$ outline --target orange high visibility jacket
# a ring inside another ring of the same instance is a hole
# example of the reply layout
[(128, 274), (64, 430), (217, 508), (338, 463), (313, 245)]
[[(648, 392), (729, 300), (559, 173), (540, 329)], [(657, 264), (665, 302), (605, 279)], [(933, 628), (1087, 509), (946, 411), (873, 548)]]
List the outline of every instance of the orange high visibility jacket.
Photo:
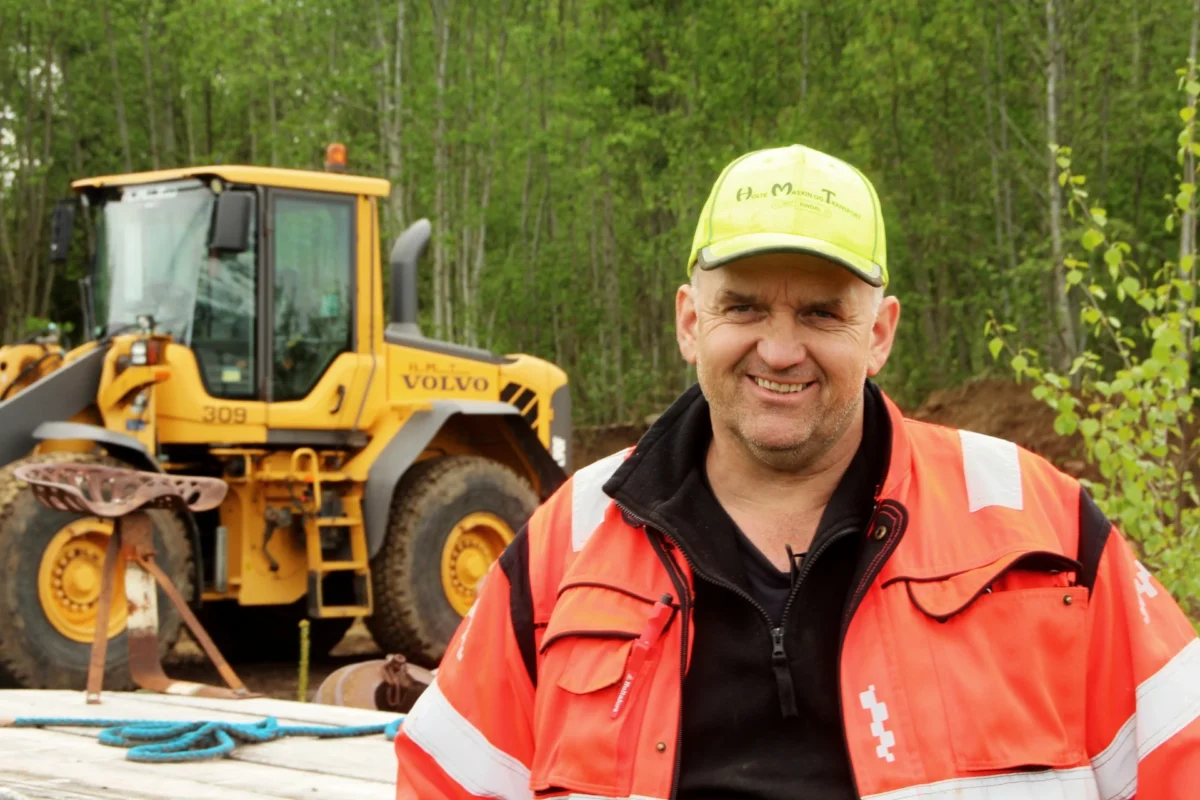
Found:
[[(886, 399), (893, 430), (890, 465), (867, 536), (877, 549), (854, 594), (839, 667), (843, 732), (859, 797), (875, 800), (1189, 800), (1200, 797), (1200, 646), (1187, 618), (1073, 479), (1011, 442), (911, 421)], [(528, 567), (511, 575), (495, 567), (447, 650), (435, 679), (408, 716), (395, 743), (399, 762), (397, 798), (672, 798), (677, 773), (682, 681), (690, 658), (692, 575), (685, 559), (649, 522), (623, 509), (601, 489), (630, 453), (624, 451), (580, 470), (533, 515), (527, 527)], [(512, 616), (516, 591), (532, 599), (532, 611)], [(533, 625), (535, 647), (523, 645), (515, 630)]]

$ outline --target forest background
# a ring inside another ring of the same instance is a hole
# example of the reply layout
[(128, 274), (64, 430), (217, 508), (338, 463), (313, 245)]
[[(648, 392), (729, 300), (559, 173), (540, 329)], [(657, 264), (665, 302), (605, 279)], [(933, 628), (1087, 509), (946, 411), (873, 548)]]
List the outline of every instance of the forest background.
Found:
[(1179, 69), (1193, 49), (1197, 7), (1182, 0), (798, 0), (286, 0), (0, 0), (0, 340), (10, 341), (40, 318), (79, 325), (78, 277), (87, 270), (84, 247), (65, 266), (48, 263), (49, 213), (74, 177), (202, 163), (239, 163), (321, 169), (327, 142), (345, 142), (353, 172), (389, 178), (395, 187), (385, 209), (385, 246), (414, 218), (430, 217), (436, 234), (421, 272), (423, 317), (428, 334), (506, 352), (530, 352), (556, 361), (571, 374), (580, 424), (637, 419), (666, 405), (692, 378), (676, 354), (672, 305), (697, 215), (720, 167), (745, 150), (801, 142), (843, 157), (873, 178), (884, 205), (893, 285), (906, 308), (900, 339), (881, 382), (903, 404), (915, 404), (932, 390), (999, 368), (989, 353), (985, 323), (993, 312), (1063, 367), (1092, 344), (1078, 313), (1086, 298), (1067, 282), (1063, 263), (1076, 241), (1051, 143), (1068, 145), (1087, 174), (1090, 197), (1149, 267), (1178, 256), (1181, 241), (1161, 223), (1176, 207)]

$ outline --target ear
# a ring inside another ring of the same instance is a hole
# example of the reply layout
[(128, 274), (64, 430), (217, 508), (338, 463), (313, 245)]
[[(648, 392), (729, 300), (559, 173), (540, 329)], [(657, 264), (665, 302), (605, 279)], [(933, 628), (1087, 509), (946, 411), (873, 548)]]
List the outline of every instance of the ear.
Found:
[(677, 340), (681, 354), (685, 362), (692, 365), (697, 364), (697, 344), (696, 339), (697, 319), (696, 303), (698, 299), (696, 288), (690, 284), (683, 284), (677, 290), (675, 307), (676, 315)]
[(867, 363), (867, 372), (869, 376), (873, 377), (880, 372), (886, 363), (893, 345), (901, 310), (899, 301), (896, 297), (888, 296), (881, 299), (875, 318), (870, 336), (870, 350)]

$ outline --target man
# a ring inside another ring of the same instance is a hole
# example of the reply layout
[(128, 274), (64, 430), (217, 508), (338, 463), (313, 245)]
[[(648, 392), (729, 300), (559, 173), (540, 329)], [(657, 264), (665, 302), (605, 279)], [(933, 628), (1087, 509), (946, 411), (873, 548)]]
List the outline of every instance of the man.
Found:
[(793, 798), (901, 800), (1086, 800), (1194, 798), (1200, 795), (1200, 646), (1186, 618), (1076, 481), (1007, 441), (908, 421), (870, 380), (887, 361), (899, 318), (899, 302), (881, 293), (888, 281), (881, 207), (869, 180), (846, 163), (800, 146), (748, 153), (724, 169), (703, 209), (676, 308), (680, 349), (699, 379), (633, 448), (580, 470), (534, 516), (502, 557), (397, 740), (399, 798)]

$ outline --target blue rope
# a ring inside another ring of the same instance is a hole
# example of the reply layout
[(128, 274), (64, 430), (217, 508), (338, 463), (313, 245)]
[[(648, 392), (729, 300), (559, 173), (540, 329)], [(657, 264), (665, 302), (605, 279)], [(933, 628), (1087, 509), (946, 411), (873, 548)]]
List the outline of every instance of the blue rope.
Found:
[(99, 742), (108, 746), (128, 748), (127, 759), (140, 762), (159, 763), (194, 761), (222, 758), (230, 754), (239, 743), (260, 743), (290, 736), (310, 736), (320, 738), (341, 738), (383, 734), (389, 742), (394, 739), (405, 718), (401, 716), (389, 723), (343, 727), (298, 725), (294, 726), (280, 725), (275, 717), (268, 717), (254, 723), (238, 723), (214, 721), (174, 721), (48, 717), (19, 717), (11, 723), (11, 727), (100, 727)]

